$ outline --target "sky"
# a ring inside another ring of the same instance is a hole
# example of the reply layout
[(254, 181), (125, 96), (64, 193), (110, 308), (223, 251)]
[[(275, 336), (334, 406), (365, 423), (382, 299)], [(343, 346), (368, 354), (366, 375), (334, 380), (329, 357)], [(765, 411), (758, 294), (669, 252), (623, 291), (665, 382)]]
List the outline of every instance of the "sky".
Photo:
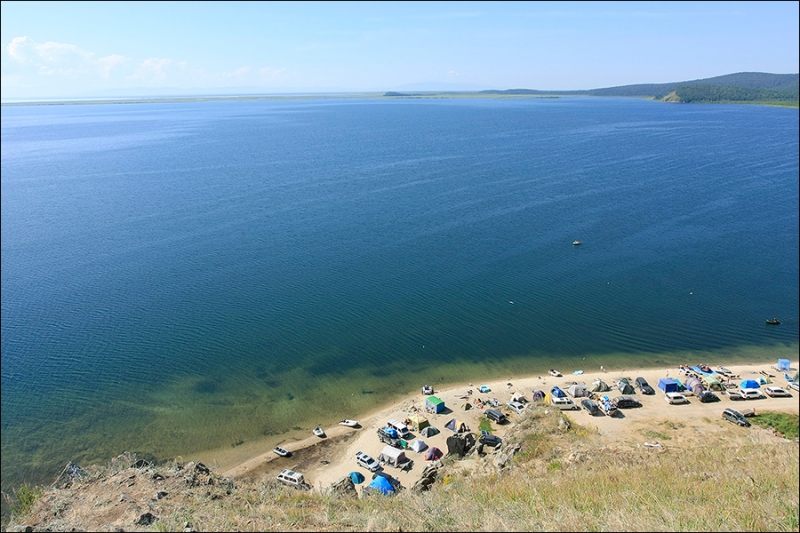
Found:
[(3, 99), (174, 94), (336, 92), (381, 92), (389, 90), (474, 90), (522, 88), (544, 90), (582, 90), (642, 83), (663, 83), (692, 80), (739, 72), (800, 73), (799, 2), (208, 2), (30, 2), (2, 0), (0, 22), (0, 86)]

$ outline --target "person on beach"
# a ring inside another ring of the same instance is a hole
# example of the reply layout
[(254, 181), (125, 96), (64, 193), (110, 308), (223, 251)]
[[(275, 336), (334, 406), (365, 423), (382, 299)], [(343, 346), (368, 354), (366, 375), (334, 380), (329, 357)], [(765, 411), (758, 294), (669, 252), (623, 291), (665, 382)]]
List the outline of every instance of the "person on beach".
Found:
[(603, 365), (601, 365), (600, 368), (601, 372), (605, 372), (605, 369)]

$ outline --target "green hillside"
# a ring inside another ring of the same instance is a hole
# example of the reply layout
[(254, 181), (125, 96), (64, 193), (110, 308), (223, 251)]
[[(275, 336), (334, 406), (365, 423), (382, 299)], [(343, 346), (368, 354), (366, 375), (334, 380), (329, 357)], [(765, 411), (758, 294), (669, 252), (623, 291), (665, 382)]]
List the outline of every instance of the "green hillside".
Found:
[(424, 93), (415, 94), (388, 92), (383, 96), (406, 97), (427, 97), (449, 95), (472, 96), (597, 96), (650, 98), (670, 102), (693, 103), (754, 103), (798, 107), (800, 91), (800, 74), (776, 74), (753, 72), (744, 72), (708, 78), (659, 84), (638, 84), (577, 91), (549, 90), (548, 91), (522, 88), (499, 90), (485, 90), (474, 93)]
[(589, 90), (588, 94), (596, 96), (648, 97), (668, 101), (690, 103), (721, 103), (725, 102), (752, 103), (770, 103), (782, 105), (798, 105), (798, 96), (800, 92), (800, 74), (777, 74), (746, 72), (702, 79), (661, 84), (640, 84)]

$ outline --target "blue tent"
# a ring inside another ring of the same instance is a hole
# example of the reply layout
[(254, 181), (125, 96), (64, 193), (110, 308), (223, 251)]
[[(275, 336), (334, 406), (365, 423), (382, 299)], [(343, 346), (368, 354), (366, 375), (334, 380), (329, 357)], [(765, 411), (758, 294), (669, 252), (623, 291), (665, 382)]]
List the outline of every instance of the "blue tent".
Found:
[(778, 359), (778, 363), (777, 370), (782, 371), (786, 371), (790, 370), (790, 361), (787, 359)]
[(376, 476), (374, 480), (367, 487), (377, 490), (386, 495), (394, 492), (394, 489), (391, 484), (389, 480), (381, 476)]
[(678, 392), (678, 384), (671, 378), (661, 378), (658, 384), (658, 388), (665, 392)]
[(353, 482), (355, 484), (359, 484), (364, 482), (365, 481), (365, 477), (360, 472), (354, 471), (350, 472), (349, 476)]
[(753, 389), (760, 388), (758, 381), (750, 379), (742, 381), (740, 385), (742, 389)]
[(559, 397), (559, 398), (563, 397), (567, 397), (567, 394), (562, 390), (558, 387), (556, 386), (551, 389), (551, 395), (554, 397)]

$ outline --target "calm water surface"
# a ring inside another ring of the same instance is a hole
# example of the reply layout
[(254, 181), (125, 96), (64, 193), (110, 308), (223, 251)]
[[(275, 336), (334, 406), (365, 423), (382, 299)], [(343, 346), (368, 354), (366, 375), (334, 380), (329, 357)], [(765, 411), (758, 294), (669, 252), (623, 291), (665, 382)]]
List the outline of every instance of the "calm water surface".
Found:
[[(696, 363), (692, 357), (728, 362), (798, 355), (798, 110), (751, 106), (669, 105), (639, 99), (401, 100), (363, 99), (2, 107), (2, 490), (23, 479), (51, 479), (69, 459), (84, 465), (129, 450), (161, 458), (290, 436), (364, 411), (425, 384), (597, 366)], [(778, 328), (764, 325), (773, 315), (784, 320)]]

